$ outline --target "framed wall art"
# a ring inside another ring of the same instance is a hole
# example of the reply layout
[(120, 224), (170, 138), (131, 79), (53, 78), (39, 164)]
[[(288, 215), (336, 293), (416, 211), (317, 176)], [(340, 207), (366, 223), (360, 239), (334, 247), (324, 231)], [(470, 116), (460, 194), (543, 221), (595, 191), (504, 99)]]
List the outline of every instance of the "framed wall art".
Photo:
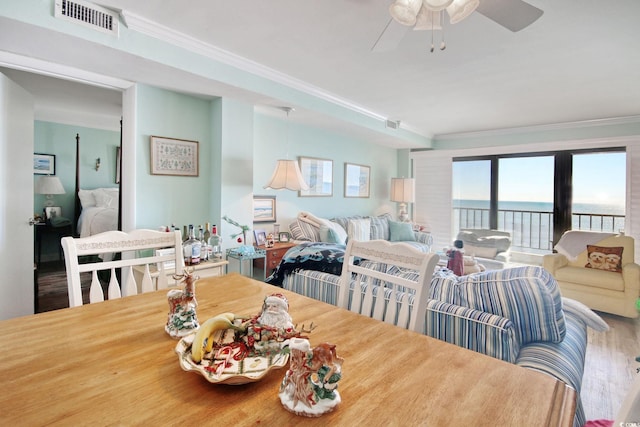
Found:
[(33, 173), (39, 175), (55, 175), (55, 155), (46, 154), (34, 153), (34, 158)]
[(197, 177), (199, 174), (199, 145), (197, 141), (184, 140), (154, 136), (150, 136), (150, 149), (151, 171), (151, 175), (161, 175), (184, 176)]
[(253, 222), (276, 222), (276, 196), (261, 196), (255, 195), (253, 201)]
[(344, 184), (344, 197), (368, 198), (370, 195), (370, 167), (368, 166), (349, 163), (345, 163), (345, 169), (344, 173), (345, 177)]
[(315, 196), (332, 196), (333, 192), (333, 161), (328, 159), (313, 158), (307, 157), (299, 157), (299, 163), (302, 175), (305, 181), (309, 186), (309, 190), (300, 190), (298, 195), (302, 197)]

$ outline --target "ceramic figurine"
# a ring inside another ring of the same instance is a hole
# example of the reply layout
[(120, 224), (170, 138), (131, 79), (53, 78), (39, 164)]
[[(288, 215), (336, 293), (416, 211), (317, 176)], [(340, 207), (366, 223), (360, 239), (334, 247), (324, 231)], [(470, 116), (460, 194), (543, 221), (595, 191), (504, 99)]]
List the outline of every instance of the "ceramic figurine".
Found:
[(311, 350), (309, 341), (301, 338), (291, 338), (289, 343), (290, 353), (290, 366), (283, 379), (280, 388), (279, 395), (282, 405), (289, 411), (301, 416), (314, 417), (333, 411), (341, 401), (340, 395), (337, 390), (338, 382), (341, 378), (341, 367), (344, 360), (336, 354), (335, 345), (324, 343)]
[(195, 296), (195, 283), (199, 278), (185, 268), (183, 276), (174, 276), (175, 280), (179, 280), (185, 284), (184, 289), (171, 289), (167, 294), (169, 309), (167, 323), (164, 330), (173, 338), (180, 338), (196, 331), (199, 327), (196, 312), (197, 302)]
[(275, 246), (275, 242), (274, 235), (271, 233), (269, 233), (266, 239), (266, 241), (265, 246), (268, 248), (272, 248)]

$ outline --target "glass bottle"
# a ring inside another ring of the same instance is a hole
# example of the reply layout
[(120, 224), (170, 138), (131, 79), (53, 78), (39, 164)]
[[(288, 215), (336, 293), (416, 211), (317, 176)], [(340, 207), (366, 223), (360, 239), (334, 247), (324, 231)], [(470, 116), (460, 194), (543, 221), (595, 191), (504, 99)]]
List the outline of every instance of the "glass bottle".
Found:
[(221, 254), (220, 243), (220, 237), (217, 232), (217, 227), (214, 223), (212, 230), (211, 235), (209, 239), (208, 245), (210, 248), (212, 253), (212, 257), (218, 258), (221, 257), (220, 252)]
[(195, 233), (193, 225), (189, 225), (189, 234), (188, 239), (184, 242), (183, 247), (183, 251), (185, 263), (185, 266), (194, 265), (199, 264), (200, 260), (201, 244), (199, 240), (195, 238)]
[(199, 226), (198, 235), (198, 240), (200, 243), (201, 250), (200, 251), (200, 260), (203, 261), (207, 261), (208, 259), (208, 253), (207, 246), (208, 246), (207, 242), (204, 237), (204, 231), (202, 227), (203, 226)]
[(208, 244), (208, 243), (210, 236), (210, 230), (211, 228), (210, 223), (207, 222), (205, 225), (204, 234), (204, 242)]

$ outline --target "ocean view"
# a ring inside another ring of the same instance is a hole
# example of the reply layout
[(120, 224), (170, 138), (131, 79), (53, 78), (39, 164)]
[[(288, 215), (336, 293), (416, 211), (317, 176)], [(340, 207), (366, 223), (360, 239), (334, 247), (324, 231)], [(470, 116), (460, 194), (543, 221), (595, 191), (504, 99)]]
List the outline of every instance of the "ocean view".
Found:
[[(511, 232), (512, 236), (512, 246), (527, 249), (550, 251), (553, 232), (553, 202), (539, 202), (505, 201), (498, 204), (498, 229)], [(572, 217), (572, 229), (618, 232), (624, 229), (624, 222), (625, 206), (618, 204), (574, 203)], [(489, 228), (489, 200), (475, 200), (453, 199), (454, 215), (454, 225), (456, 229), (465, 228)]]

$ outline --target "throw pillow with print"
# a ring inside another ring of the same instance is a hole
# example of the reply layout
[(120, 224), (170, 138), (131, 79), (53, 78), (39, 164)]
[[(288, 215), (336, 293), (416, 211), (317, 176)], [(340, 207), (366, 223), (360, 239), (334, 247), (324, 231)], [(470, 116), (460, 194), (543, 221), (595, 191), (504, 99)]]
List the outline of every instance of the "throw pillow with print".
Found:
[(593, 245), (587, 245), (588, 261), (585, 267), (588, 268), (598, 269), (608, 271), (622, 273), (622, 264), (621, 266), (622, 259), (623, 247), (604, 247)]

